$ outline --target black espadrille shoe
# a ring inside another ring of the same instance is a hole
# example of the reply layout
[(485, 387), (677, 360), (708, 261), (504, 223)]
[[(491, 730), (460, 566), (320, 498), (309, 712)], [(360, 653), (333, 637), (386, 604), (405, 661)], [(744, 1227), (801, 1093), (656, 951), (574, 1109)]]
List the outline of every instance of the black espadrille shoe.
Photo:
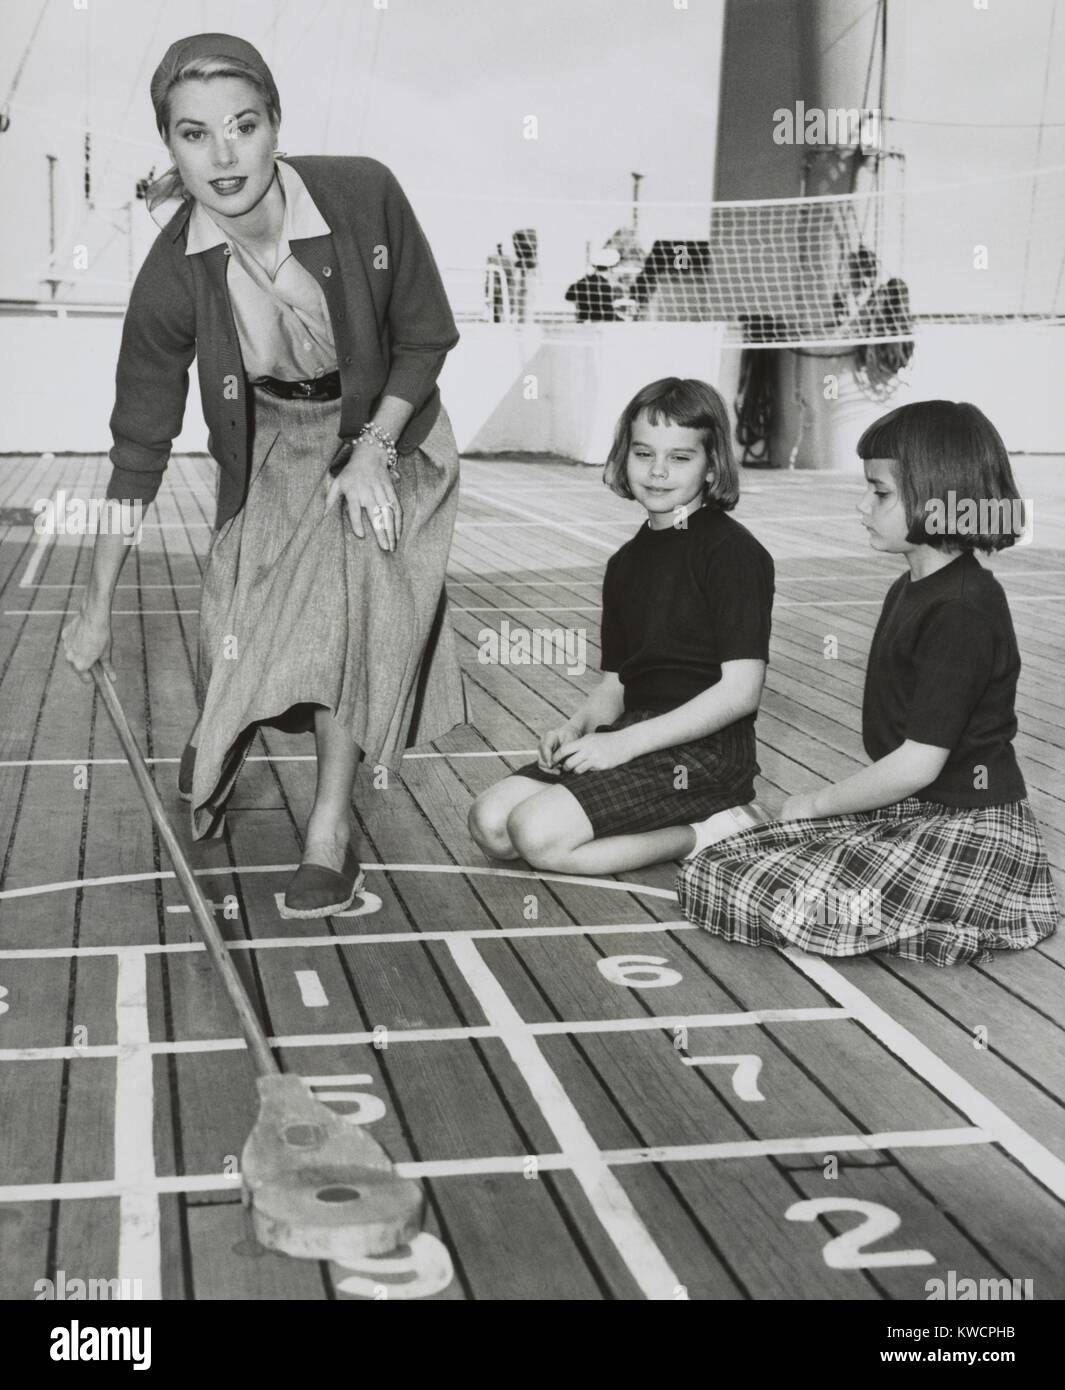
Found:
[(192, 791), (194, 767), (197, 751), (196, 747), (190, 742), (183, 751), (180, 761), (177, 785), (179, 797), (186, 802), (190, 802), (192, 798)]
[(282, 916), (298, 918), (318, 918), (347, 910), (364, 886), (365, 876), (353, 847), (350, 843), (345, 852), (343, 868), (340, 872), (313, 863), (300, 865), (287, 886), (283, 902)]

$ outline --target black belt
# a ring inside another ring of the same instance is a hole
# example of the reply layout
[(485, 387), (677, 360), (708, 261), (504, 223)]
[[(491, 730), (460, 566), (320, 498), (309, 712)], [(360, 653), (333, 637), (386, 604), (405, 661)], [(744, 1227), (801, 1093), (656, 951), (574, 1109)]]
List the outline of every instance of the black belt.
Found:
[(252, 380), (253, 385), (260, 386), (275, 396), (291, 399), (333, 400), (341, 396), (340, 372), (336, 370), (311, 380), (291, 381), (266, 376)]

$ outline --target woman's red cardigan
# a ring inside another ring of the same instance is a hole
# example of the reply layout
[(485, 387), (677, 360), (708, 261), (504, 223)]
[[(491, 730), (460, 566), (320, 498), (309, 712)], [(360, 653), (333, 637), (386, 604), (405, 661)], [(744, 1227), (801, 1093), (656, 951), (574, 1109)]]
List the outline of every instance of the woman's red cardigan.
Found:
[[(441, 405), (436, 381), (447, 354), (460, 339), (432, 252), (398, 181), (385, 165), (368, 157), (303, 156), (289, 158), (332, 231), (329, 235), (292, 239), (291, 251), (324, 289), (334, 333), (342, 390), (339, 439), (353, 438), (374, 412), (381, 396), (394, 395), (414, 405), (414, 412), (398, 443), (402, 453), (416, 448), (431, 430)], [(184, 253), (191, 203), (186, 202), (156, 238), (134, 283), (124, 323), (116, 376), (116, 399), (111, 418), (113, 472), (105, 496), (147, 504), (155, 497), (184, 416), (190, 363), (195, 355), (209, 448), (220, 469), (215, 529), (243, 507), (251, 454), (252, 419), (237, 333), (225, 281), (227, 247), (219, 245), (189, 257)]]

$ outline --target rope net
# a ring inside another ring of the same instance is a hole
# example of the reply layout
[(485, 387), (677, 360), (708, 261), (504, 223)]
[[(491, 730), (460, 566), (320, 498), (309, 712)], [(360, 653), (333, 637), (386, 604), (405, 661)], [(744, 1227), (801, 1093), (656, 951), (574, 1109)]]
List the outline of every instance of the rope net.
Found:
[[(1040, 324), (1065, 322), (1065, 170), (1064, 166), (937, 188), (743, 202), (639, 204), (637, 228), (632, 228), (632, 204), (411, 193), (415, 207), (435, 246), (457, 317), (468, 321), (545, 322), (602, 321), (717, 322), (731, 326), (730, 342), (739, 346), (843, 347), (907, 341), (915, 323)], [(484, 263), (472, 266), (453, 253), (458, 229), (467, 247), (474, 233), (486, 250)]]

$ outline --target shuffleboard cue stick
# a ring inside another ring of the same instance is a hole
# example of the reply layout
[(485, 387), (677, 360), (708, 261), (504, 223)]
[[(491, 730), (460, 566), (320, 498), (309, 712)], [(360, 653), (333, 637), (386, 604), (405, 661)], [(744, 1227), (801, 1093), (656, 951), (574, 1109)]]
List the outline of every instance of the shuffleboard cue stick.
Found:
[(243, 1147), (241, 1165), (244, 1204), (249, 1207), (256, 1236), (262, 1245), (301, 1258), (340, 1260), (384, 1254), (409, 1241), (421, 1229), (424, 1196), (418, 1184), (398, 1176), (382, 1147), (315, 1098), (300, 1077), (282, 1072), (212, 914), (165, 811), (112, 683), (96, 662), (91, 671), (153, 821), (167, 849), (179, 883), (208, 952), (236, 1012), (256, 1069), (260, 1105), (256, 1122)]

